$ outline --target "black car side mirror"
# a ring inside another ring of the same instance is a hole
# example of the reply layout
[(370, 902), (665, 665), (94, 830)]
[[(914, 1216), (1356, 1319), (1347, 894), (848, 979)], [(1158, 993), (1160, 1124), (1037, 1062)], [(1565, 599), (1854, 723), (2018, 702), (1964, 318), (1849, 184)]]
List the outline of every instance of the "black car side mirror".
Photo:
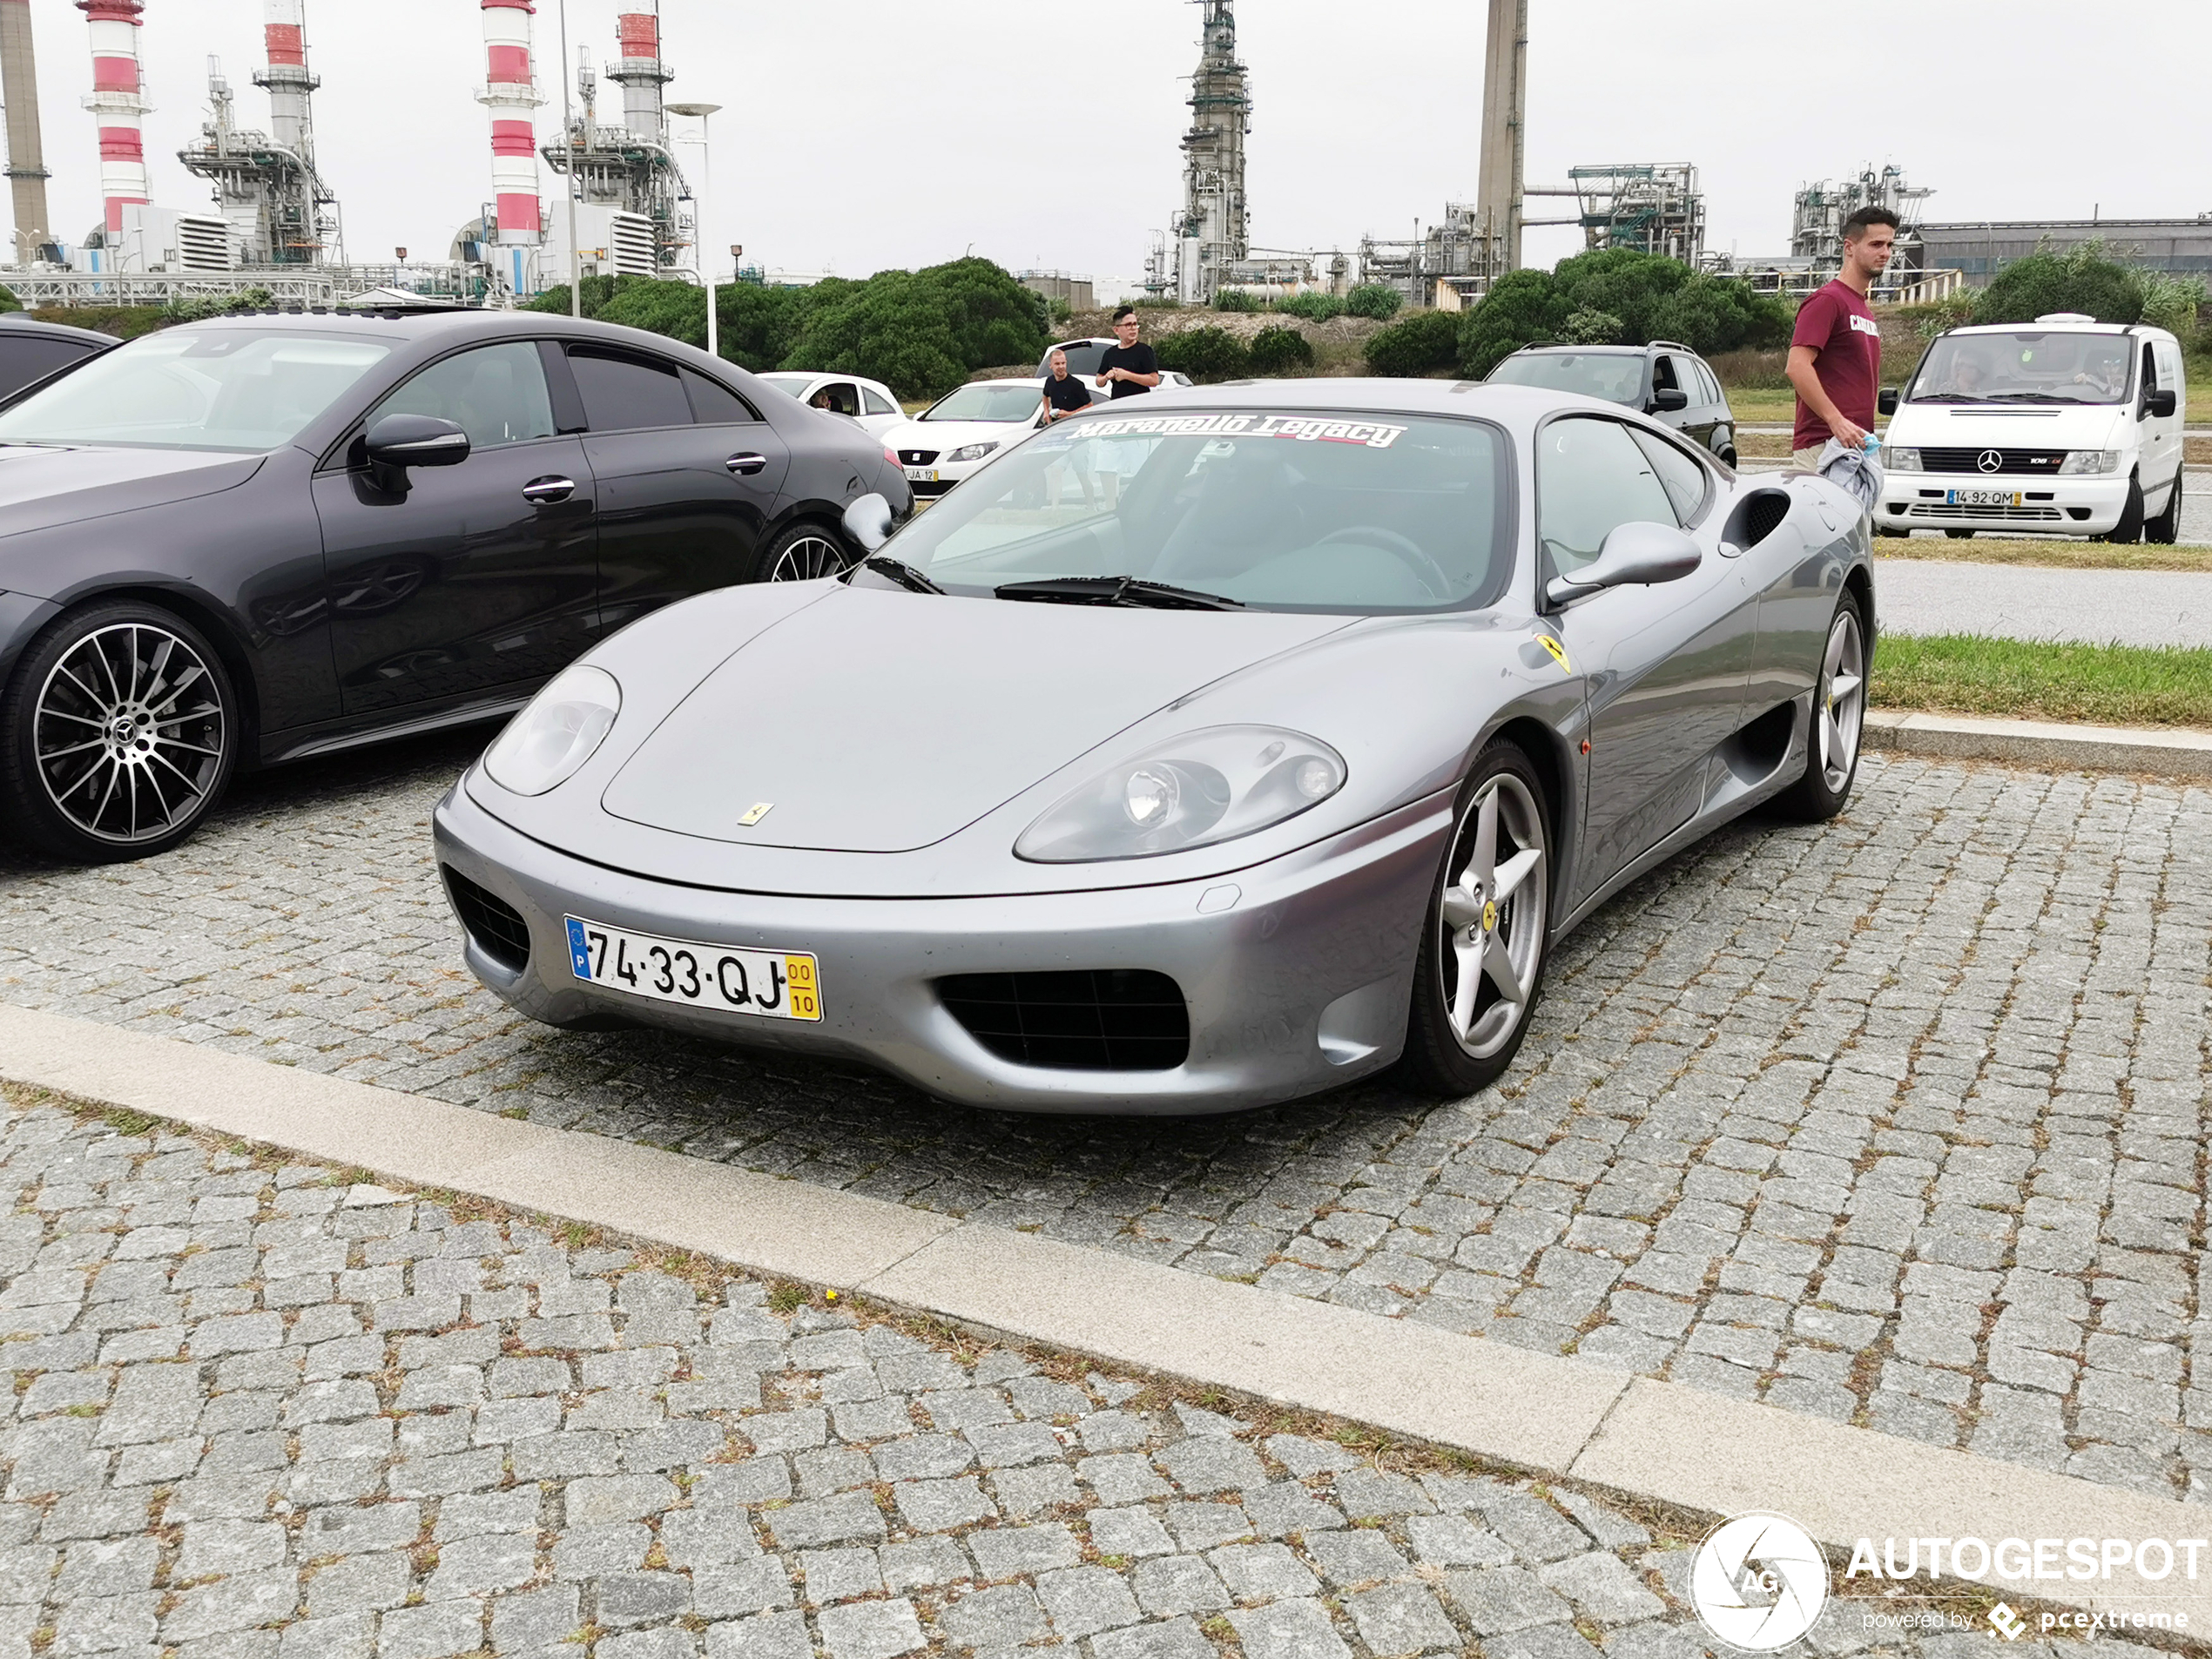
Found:
[(1878, 409), (1880, 415), (1893, 416), (1897, 412), (1899, 403), (1899, 390), (1896, 388), (1885, 388), (1880, 389), (1878, 397)]
[(2172, 389), (2158, 389), (2147, 394), (2144, 400), (2143, 415), (2147, 418), (2164, 419), (2172, 417), (2177, 410), (2177, 395)]
[(1655, 391), (1652, 404), (1653, 412), (1678, 412), (1687, 408), (1689, 402), (1688, 394), (1678, 388), (1662, 388)]
[(395, 471), (413, 467), (455, 465), (468, 460), (472, 447), (467, 433), (457, 423), (437, 417), (408, 414), (392, 414), (378, 419), (365, 433), (365, 455), (371, 466)]

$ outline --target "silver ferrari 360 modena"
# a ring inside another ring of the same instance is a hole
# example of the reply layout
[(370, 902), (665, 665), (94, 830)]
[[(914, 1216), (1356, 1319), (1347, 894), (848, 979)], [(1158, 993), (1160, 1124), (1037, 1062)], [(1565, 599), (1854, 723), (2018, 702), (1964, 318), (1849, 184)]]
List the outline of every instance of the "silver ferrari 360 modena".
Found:
[(606, 640), (549, 685), (436, 808), (436, 852), (475, 974), (514, 1008), (556, 1027), (651, 1024), (732, 1042), (867, 1062), (955, 1102), (1028, 1111), (1193, 1114), (1283, 1102), (1395, 1066), (1422, 1090), (1471, 1094), (1505, 1070), (1527, 1028), (1551, 947), (1622, 886), (1758, 802), (1803, 820), (1837, 813), (1854, 782), (1874, 618), (1866, 515), (1850, 494), (1815, 475), (1737, 476), (1656, 423), (1608, 403), (1522, 386), (1323, 379), (1232, 385), (1102, 405), (1018, 443), (896, 533), (880, 496), (854, 501), (846, 523), (870, 556), (840, 578), (730, 588), (665, 608)]

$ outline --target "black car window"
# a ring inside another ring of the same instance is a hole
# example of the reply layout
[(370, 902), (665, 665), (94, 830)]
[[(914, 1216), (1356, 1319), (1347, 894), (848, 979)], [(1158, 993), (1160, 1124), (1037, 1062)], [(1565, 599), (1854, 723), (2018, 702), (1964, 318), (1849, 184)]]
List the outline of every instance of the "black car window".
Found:
[(1557, 574), (1568, 575), (1595, 561), (1611, 531), (1624, 523), (1649, 522), (1672, 525), (1679, 523), (1671, 501), (1648, 457), (1619, 421), (1569, 416), (1550, 422), (1539, 435), (1537, 451), (1538, 529), (1540, 540)]
[(860, 415), (860, 405), (858, 388), (849, 382), (831, 382), (817, 389), (810, 401), (816, 407), (856, 418)]
[(1678, 446), (1649, 432), (1636, 430), (1631, 434), (1649, 458), (1682, 523), (1692, 523), (1704, 503), (1708, 488), (1708, 475), (1705, 468)]
[(519, 342), (477, 347), (440, 361), (408, 380), (370, 413), (369, 421), (393, 413), (427, 415), (455, 421), (469, 435), (472, 450), (488, 449), (555, 435), (551, 406), (542, 362), (535, 345)]
[(714, 380), (688, 368), (682, 371), (683, 384), (689, 395), (694, 422), (705, 425), (755, 423), (760, 418), (740, 397)]
[(1655, 360), (1653, 376), (1653, 388), (1655, 391), (1667, 389), (1681, 389), (1688, 393), (1688, 386), (1676, 378), (1674, 358), (1662, 354)]
[(881, 394), (871, 388), (862, 388), (867, 412), (869, 415), (897, 415), (900, 412), (898, 408)]
[(676, 368), (639, 358), (570, 346), (569, 354), (591, 431), (606, 432), (689, 425), (694, 421), (691, 407)]
[(21, 332), (0, 332), (0, 396), (7, 395), (66, 366), (80, 361), (100, 347), (70, 338), (44, 338)]

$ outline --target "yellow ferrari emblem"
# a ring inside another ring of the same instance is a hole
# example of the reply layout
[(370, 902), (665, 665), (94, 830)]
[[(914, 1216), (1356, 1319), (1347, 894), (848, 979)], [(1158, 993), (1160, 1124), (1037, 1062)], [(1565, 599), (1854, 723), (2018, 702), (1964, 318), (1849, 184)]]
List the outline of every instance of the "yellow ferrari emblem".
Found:
[(764, 802), (753, 805), (738, 819), (738, 825), (742, 827), (756, 826), (772, 809), (773, 803)]
[(1563, 671), (1572, 672), (1568, 653), (1562, 644), (1548, 636), (1540, 635), (1536, 637), (1537, 643), (1551, 655)]
[(1485, 903), (1482, 920), (1484, 931), (1487, 933), (1494, 931), (1497, 924), (1498, 913), (1496, 902), (1493, 900)]

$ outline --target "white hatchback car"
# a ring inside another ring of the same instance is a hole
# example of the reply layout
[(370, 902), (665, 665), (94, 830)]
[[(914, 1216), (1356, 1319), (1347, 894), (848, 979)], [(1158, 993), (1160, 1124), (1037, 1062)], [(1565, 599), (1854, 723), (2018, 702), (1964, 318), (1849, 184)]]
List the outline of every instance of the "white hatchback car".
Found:
[(2153, 327), (2101, 324), (2077, 314), (2059, 314), (2030, 323), (1966, 327), (1941, 334), (1922, 357), (1884, 438), (1885, 485), (1873, 517), (1878, 532), (1892, 535), (1940, 527), (1949, 536), (2029, 532), (2171, 543), (2178, 534), (2182, 496), (2186, 388), (2182, 350), (2174, 334)]
[(1042, 424), (1042, 399), (1040, 382), (1027, 378), (970, 382), (959, 387), (909, 421), (892, 428), (883, 441), (898, 455), (913, 493), (919, 501), (941, 496), (1001, 451)]
[(906, 419), (902, 408), (891, 389), (881, 382), (848, 374), (792, 371), (766, 373), (756, 378), (799, 401), (812, 403), (852, 418), (865, 430), (880, 439)]

